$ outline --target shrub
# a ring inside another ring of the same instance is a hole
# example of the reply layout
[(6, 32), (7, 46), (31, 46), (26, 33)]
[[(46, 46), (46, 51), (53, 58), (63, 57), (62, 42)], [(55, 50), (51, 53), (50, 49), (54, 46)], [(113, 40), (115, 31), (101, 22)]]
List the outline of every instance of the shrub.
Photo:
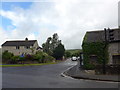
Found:
[(51, 56), (48, 57), (50, 61), (56, 60), (55, 59), (55, 58)]
[(24, 61), (25, 59), (25, 57), (19, 57), (20, 62), (21, 61)]
[(7, 51), (6, 51), (2, 53), (2, 58), (5, 62), (8, 61), (6, 62), (10, 61), (10, 60), (14, 55), (11, 53)]
[(71, 57), (71, 52), (66, 51), (65, 54), (66, 59), (67, 58)]
[(13, 56), (11, 59), (10, 63), (15, 64), (17, 63), (20, 57), (18, 56)]
[(85, 67), (83, 68), (87, 70), (91, 70), (95, 69), (95, 65), (90, 64), (86, 64), (82, 67)]
[(56, 59), (46, 53), (39, 51), (35, 53), (37, 54), (34, 55), (34, 60), (36, 60), (40, 63), (52, 62), (50, 61), (54, 60)]
[(39, 62), (40, 63), (41, 63), (42, 55), (40, 54), (35, 54), (34, 56), (33, 54), (33, 59)]
[(25, 60), (33, 60), (33, 57), (35, 56), (28, 54), (26, 55), (25, 56)]

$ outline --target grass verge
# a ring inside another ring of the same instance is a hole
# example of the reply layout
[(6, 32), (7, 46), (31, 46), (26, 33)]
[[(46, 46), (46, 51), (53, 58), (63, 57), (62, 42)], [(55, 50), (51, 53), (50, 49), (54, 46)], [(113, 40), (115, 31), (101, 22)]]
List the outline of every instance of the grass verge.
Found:
[(12, 64), (4, 65), (0, 65), (0, 67), (15, 67), (28, 66), (32, 66), (43, 65), (56, 64), (56, 62), (51, 62), (49, 63), (44, 63), (32, 64)]

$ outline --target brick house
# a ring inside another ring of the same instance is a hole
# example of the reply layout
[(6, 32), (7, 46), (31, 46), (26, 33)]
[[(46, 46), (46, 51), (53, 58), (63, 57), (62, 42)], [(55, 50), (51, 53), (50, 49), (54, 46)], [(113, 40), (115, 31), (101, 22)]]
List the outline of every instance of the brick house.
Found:
[(7, 51), (13, 53), (15, 55), (28, 54), (33, 54), (37, 52), (35, 51), (41, 50), (43, 49), (39, 47), (37, 40), (29, 40), (26, 38), (25, 40), (21, 40), (11, 41), (7, 41), (1, 45), (2, 47), (2, 52)]
[[(108, 64), (120, 64), (120, 28), (115, 28), (117, 29), (110, 29), (113, 30), (114, 40), (110, 41), (108, 44), (107, 53), (108, 51)], [(100, 30), (98, 31), (90, 31), (86, 32), (86, 34), (84, 38), (85, 39), (84, 42), (87, 43), (103, 42), (105, 41), (105, 39), (104, 30)], [(97, 61), (97, 57), (100, 55), (91, 54), (89, 58), (89, 61), (94, 61), (92, 62)], [(107, 30), (107, 41), (109, 38), (108, 33), (109, 33)], [(86, 53), (84, 50), (83, 53)], [(84, 45), (83, 43), (82, 48)]]

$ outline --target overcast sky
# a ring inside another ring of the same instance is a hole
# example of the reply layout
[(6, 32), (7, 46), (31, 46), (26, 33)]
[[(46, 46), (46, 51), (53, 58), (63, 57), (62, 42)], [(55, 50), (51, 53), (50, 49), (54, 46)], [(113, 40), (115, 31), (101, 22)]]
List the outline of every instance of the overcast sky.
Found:
[(55, 33), (58, 33), (59, 37), (62, 41), (62, 42), (65, 46), (66, 49), (77, 49), (81, 48), (81, 44), (84, 36), (87, 30), (88, 31), (101, 30), (108, 27), (113, 28), (117, 28), (118, 26), (118, 1), (120, 0), (46, 0), (38, 2), (32, 0), (25, 2), (15, 2), (12, 0), (9, 1), (11, 2), (4, 2), (4, 0), (3, 0), (1, 4), (0, 12), (0, 16), (2, 20), (1, 24), (0, 25), (0, 45), (7, 40), (22, 40), (28, 37), (28, 39), (32, 40), (37, 39), (40, 46), (46, 41), (47, 37), (51, 36)]

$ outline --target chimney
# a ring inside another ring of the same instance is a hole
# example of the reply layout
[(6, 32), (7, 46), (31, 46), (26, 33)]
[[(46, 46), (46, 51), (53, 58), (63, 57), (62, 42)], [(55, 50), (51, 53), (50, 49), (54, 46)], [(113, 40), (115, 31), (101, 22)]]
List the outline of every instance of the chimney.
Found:
[(28, 38), (25, 38), (25, 41), (28, 41)]

